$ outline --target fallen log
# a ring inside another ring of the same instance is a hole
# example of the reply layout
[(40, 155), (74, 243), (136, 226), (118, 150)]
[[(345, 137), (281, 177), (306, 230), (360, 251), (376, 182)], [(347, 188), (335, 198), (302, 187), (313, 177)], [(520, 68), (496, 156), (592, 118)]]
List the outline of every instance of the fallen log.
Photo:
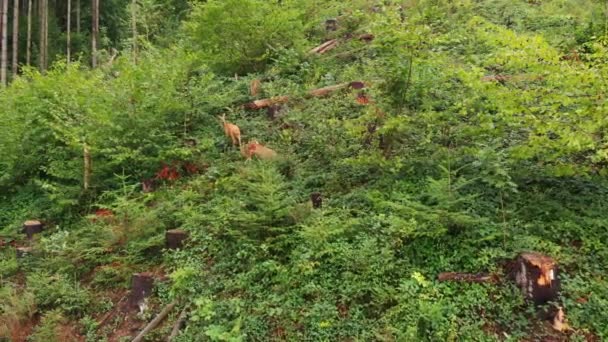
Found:
[(168, 314), (173, 308), (176, 304), (176, 302), (174, 301), (166, 306), (137, 336), (131, 341), (134, 342), (138, 342), (143, 341), (143, 337), (150, 331), (154, 329)]
[(171, 333), (167, 339), (167, 342), (170, 342), (176, 337), (183, 326), (186, 320), (187, 316), (187, 312), (188, 306), (186, 306), (181, 312), (178, 318), (178, 319), (174, 325)]
[(315, 54), (314, 53), (318, 54), (322, 54), (333, 49), (338, 46), (339, 42), (337, 39), (331, 39), (312, 49), (307, 53), (311, 54)]
[(289, 101), (289, 96), (279, 96), (271, 98), (270, 98), (252, 101), (252, 102), (245, 104), (245, 108), (250, 109), (259, 109), (266, 108), (270, 106), (278, 104), (285, 103)]
[(329, 94), (334, 92), (338, 90), (344, 89), (350, 86), (350, 83), (341, 83), (343, 84), (334, 85), (321, 88), (312, 90), (308, 92), (308, 95), (314, 97), (321, 97)]
[(438, 281), (442, 282), (447, 281), (453, 281), (475, 283), (493, 283), (497, 281), (496, 276), (486, 273), (482, 273), (474, 274), (470, 273), (448, 272), (443, 272), (438, 275)]
[[(307, 97), (322, 97), (343, 89), (349, 88), (356, 89), (361, 89), (365, 87), (365, 83), (360, 81), (353, 81), (339, 84), (316, 89), (311, 90), (307, 92)], [(289, 96), (279, 96), (270, 98), (257, 100), (248, 103), (244, 105), (245, 108), (255, 110), (269, 107), (288, 102), (292, 98)]]

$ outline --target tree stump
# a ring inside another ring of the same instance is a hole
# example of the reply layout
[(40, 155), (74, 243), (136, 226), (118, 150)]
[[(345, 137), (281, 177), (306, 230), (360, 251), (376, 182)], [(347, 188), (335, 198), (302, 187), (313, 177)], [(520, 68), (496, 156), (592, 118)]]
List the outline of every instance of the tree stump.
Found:
[(165, 245), (167, 249), (178, 249), (183, 247), (185, 241), (188, 237), (189, 233), (181, 229), (174, 229), (172, 230), (168, 230), (165, 235)]
[(330, 18), (325, 21), (325, 27), (326, 31), (336, 31), (338, 28), (338, 20), (334, 18)]
[(28, 238), (28, 239), (32, 239), (33, 235), (42, 232), (43, 228), (43, 224), (40, 221), (36, 220), (27, 220), (23, 225), (23, 227), (22, 232), (26, 234)]
[(514, 268), (511, 275), (515, 279), (515, 283), (519, 286), (526, 298), (532, 301), (537, 305), (545, 304), (550, 301), (555, 301), (558, 297), (560, 286), (560, 282), (558, 278), (558, 270), (555, 260), (550, 257), (534, 252), (522, 253), (517, 257)]
[(33, 248), (31, 247), (16, 247), (15, 252), (16, 250), (16, 258), (18, 259), (22, 259), (32, 254)]
[(313, 208), (316, 209), (321, 208), (322, 206), (322, 200), (323, 202), (322, 194), (318, 192), (315, 192), (310, 195), (310, 196)]
[(151, 295), (154, 284), (155, 279), (153, 274), (148, 272), (144, 272), (142, 273), (136, 273), (132, 275), (132, 279), (131, 290), (128, 303), (128, 306), (133, 309), (138, 309), (142, 312), (145, 308), (145, 299)]

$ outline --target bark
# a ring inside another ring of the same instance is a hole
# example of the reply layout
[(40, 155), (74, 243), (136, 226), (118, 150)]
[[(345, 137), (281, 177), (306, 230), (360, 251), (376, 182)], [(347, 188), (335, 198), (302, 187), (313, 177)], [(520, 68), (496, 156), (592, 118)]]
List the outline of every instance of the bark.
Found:
[(38, 6), (39, 14), (39, 42), (38, 46), (39, 50), (39, 57), (38, 55), (39, 63), (39, 67), (40, 71), (45, 71), (44, 62), (44, 39), (45, 35), (44, 30), (45, 25), (44, 16), (45, 0), (39, 0)]
[(26, 65), (30, 66), (31, 62), (31, 48), (32, 20), (32, 0), (28, 0), (27, 15), (27, 32), (26, 53)]
[(90, 150), (87, 144), (85, 142), (83, 150), (84, 166), (84, 170), (83, 179), (84, 189), (86, 190), (88, 189), (90, 185), (90, 181), (92, 170), (92, 162), (91, 157)]
[(70, 65), (71, 57), (71, 46), (70, 48), (71, 42), (71, 0), (67, 0), (67, 30), (66, 34), (67, 36), (66, 51), (67, 59), (67, 63), (68, 67)]
[(132, 341), (133, 342), (138, 342), (143, 341), (144, 336), (149, 332), (152, 330), (166, 317), (176, 304), (176, 302), (174, 301), (168, 305), (139, 333)]
[(0, 82), (4, 88), (7, 84), (7, 59), (8, 55), (7, 34), (7, 24), (8, 0), (2, 0), (2, 5), (0, 8), (0, 15), (2, 23), (1, 30), (2, 31), (1, 38), (1, 47), (0, 78)]
[(172, 230), (168, 230), (165, 234), (165, 247), (168, 249), (179, 249), (183, 247), (184, 243), (188, 237), (188, 232), (181, 229), (174, 229)]
[(12, 74), (13, 80), (17, 74), (18, 70), (18, 43), (19, 21), (19, 0), (14, 0), (13, 23), (13, 34), (12, 57)]
[(99, 0), (92, 0), (92, 51), (91, 49), (92, 66), (93, 68), (97, 67), (97, 45), (99, 26)]

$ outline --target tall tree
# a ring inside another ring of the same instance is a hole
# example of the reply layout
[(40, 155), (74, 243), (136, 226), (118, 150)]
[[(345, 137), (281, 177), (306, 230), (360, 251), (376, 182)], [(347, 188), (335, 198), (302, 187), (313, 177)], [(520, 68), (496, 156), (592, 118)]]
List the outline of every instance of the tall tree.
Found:
[(13, 18), (12, 47), (12, 76), (14, 79), (17, 74), (18, 68), (18, 44), (19, 22), (19, 0), (14, 0)]
[(7, 32), (7, 24), (8, 0), (2, 0), (2, 3), (0, 7), (0, 16), (2, 19), (1, 46), (0, 78), (0, 82), (4, 88), (7, 84), (7, 71), (8, 63), (7, 59), (8, 55)]
[(31, 44), (32, 22), (32, 0), (28, 0), (27, 15), (27, 31), (26, 52), (26, 65), (30, 66), (31, 60)]
[(77, 0), (76, 7), (76, 31), (78, 35), (80, 35), (81, 29), (81, 17), (80, 13), (81, 9), (80, 0)]
[(67, 65), (69, 66), (71, 58), (71, 50), (70, 46), (71, 40), (70, 33), (71, 35), (71, 0), (67, 0), (67, 49), (67, 53), (66, 51), (67, 57)]
[(134, 63), (137, 63), (138, 48), (137, 41), (137, 20), (136, 22), (137, 16), (137, 5), (136, 0), (132, 0), (132, 33), (133, 37), (132, 38), (133, 40), (132, 45), (133, 43), (132, 49), (133, 47), (133, 59)]
[(39, 10), (39, 46), (38, 44), (39, 52), (39, 65), (40, 71), (44, 71), (46, 69), (45, 66), (45, 18), (46, 0), (39, 0), (38, 8)]
[(92, 66), (94, 69), (97, 65), (97, 44), (99, 28), (99, 0), (92, 0)]

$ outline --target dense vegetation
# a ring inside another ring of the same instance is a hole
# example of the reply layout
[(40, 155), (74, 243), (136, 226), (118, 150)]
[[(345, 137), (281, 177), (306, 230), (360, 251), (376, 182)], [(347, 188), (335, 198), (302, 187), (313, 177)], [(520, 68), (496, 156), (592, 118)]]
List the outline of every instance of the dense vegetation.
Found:
[[(60, 57), (45, 73), (26, 66), (7, 88), (0, 90), (0, 303), (0, 337), (34, 341), (127, 340), (134, 336), (116, 312), (103, 322), (129, 288), (132, 273), (148, 271), (168, 278), (157, 283), (148, 311), (125, 315), (138, 327), (175, 299), (191, 313), (177, 341), (304, 340), (341, 341), (514, 341), (553, 338), (576, 341), (608, 339), (608, 167), (608, 3), (596, 0), (421, 0), (415, 1), (215, 0), (186, 2), (147, 0), (140, 5), (150, 10), (138, 22), (150, 30), (141, 36), (137, 60), (129, 48), (129, 1), (112, 1), (101, 11), (102, 41), (100, 48), (123, 47), (118, 58), (89, 69), (86, 52), (68, 66)], [(439, 283), (434, 279), (442, 271), (505, 273), (504, 263), (527, 249), (547, 253), (560, 262), (563, 289), (560, 300), (572, 330), (552, 333), (512, 283), (485, 284)], [(246, 161), (225, 135), (217, 117), (223, 114), (240, 128), (245, 142), (255, 139), (277, 151), (279, 159)], [(289, 94), (290, 100), (273, 116), (241, 106), (251, 100)], [(164, 249), (164, 231), (178, 227), (191, 233), (186, 247), (177, 251)], [(364, 81), (365, 89), (340, 91), (325, 97), (306, 96), (311, 89), (352, 81)], [(19, 231), (26, 219), (43, 219), (47, 229), (29, 243)], [(90, 149), (93, 168), (89, 188), (83, 189), (83, 147)], [(179, 311), (148, 336), (148, 340), (165, 340)], [(341, 44), (324, 54), (308, 53), (311, 48), (336, 37)], [(18, 260), (11, 243), (34, 246), (33, 255)], [(324, 195), (323, 209), (312, 209), (308, 196), (315, 191)], [(261, 94), (252, 97), (248, 88), (253, 80), (261, 80)], [(326, 31), (324, 22), (337, 17), (338, 30)], [(151, 180), (155, 191), (142, 191), (142, 183)], [(370, 42), (355, 38), (364, 33), (374, 34)], [(104, 19), (104, 13), (115, 13), (117, 20)]]

